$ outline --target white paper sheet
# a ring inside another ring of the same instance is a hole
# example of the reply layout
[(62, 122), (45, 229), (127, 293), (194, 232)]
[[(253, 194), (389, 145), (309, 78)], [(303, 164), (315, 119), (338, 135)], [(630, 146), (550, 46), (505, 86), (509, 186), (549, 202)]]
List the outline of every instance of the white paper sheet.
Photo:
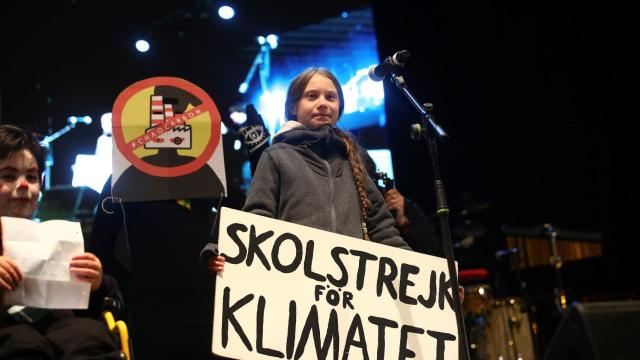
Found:
[(88, 305), (90, 292), (90, 284), (79, 280), (69, 271), (69, 265), (73, 256), (79, 255), (84, 252), (84, 243), (80, 223), (61, 220), (52, 220), (40, 223), (27, 219), (8, 217), (1, 217), (3, 253), (14, 261), (22, 271), (23, 281), (15, 290), (5, 293), (3, 304), (11, 305), (21, 305), (33, 307), (52, 309), (86, 309)]

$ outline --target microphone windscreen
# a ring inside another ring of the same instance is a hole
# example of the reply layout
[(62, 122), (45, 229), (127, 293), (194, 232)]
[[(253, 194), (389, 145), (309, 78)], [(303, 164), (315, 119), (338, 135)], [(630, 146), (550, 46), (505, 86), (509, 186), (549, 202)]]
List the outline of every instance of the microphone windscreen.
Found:
[(368, 74), (370, 79), (377, 82), (383, 80), (386, 74), (379, 74), (381, 70), (376, 70), (380, 67), (377, 65), (371, 65), (368, 70)]

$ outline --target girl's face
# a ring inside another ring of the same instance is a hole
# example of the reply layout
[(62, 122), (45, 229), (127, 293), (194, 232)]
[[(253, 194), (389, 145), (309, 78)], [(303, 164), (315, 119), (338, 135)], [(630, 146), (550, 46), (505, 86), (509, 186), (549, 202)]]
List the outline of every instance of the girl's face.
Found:
[(315, 129), (327, 124), (335, 125), (338, 122), (340, 102), (337, 89), (330, 79), (320, 74), (316, 74), (312, 76), (305, 89), (300, 100), (294, 104), (292, 112), (296, 115), (297, 121), (303, 124), (309, 129)]
[(24, 149), (15, 153), (7, 159), (0, 160), (0, 216), (7, 216), (25, 218), (31, 218), (36, 209), (40, 188), (39, 171), (37, 161), (30, 151)]

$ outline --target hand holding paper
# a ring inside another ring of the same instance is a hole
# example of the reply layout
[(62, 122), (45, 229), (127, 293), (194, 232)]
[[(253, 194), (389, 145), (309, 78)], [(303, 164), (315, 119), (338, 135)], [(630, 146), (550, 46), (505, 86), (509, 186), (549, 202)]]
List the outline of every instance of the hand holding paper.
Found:
[[(84, 244), (80, 224), (62, 220), (55, 220), (38, 223), (27, 219), (7, 217), (1, 217), (2, 233), (3, 257), (0, 274), (9, 289), (4, 295), (3, 304), (18, 305), (52, 309), (87, 309), (91, 287), (99, 287), (102, 280), (102, 268), (98, 259), (92, 254), (84, 253)], [(80, 279), (72, 274), (80, 275)]]
[(74, 256), (70, 264), (70, 271), (76, 275), (79, 280), (91, 283), (91, 290), (94, 291), (98, 289), (101, 285), (103, 276), (102, 265), (99, 259), (94, 254), (86, 252), (80, 255)]
[(6, 256), (0, 256), (0, 289), (6, 291), (10, 291), (17, 287), (22, 280), (22, 274), (18, 266), (11, 259)]

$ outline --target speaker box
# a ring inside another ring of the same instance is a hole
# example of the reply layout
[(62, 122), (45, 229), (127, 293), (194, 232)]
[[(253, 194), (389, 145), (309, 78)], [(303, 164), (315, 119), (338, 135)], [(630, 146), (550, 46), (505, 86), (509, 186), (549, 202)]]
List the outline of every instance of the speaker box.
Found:
[(580, 360), (625, 360), (640, 359), (640, 301), (615, 301), (608, 302), (577, 304), (568, 309), (556, 331), (546, 351), (545, 360), (575, 359)]

